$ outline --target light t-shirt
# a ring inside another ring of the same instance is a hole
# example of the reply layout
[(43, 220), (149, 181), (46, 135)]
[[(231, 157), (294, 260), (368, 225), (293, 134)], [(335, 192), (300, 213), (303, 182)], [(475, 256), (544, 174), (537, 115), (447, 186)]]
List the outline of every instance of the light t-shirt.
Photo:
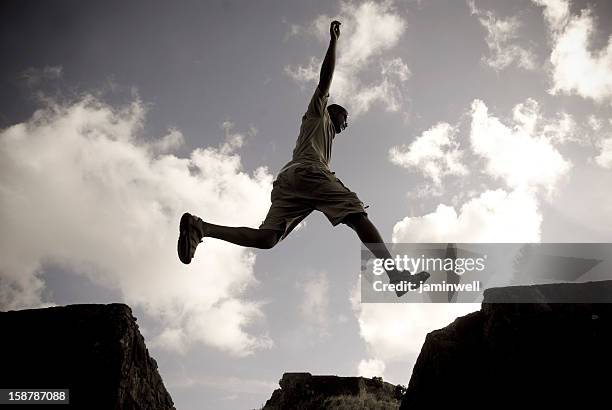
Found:
[(330, 94), (324, 95), (317, 86), (306, 111), (303, 117), (298, 138), (293, 153), (292, 160), (283, 167), (280, 172), (290, 167), (299, 163), (305, 163), (318, 165), (329, 170), (329, 163), (331, 156), (333, 138), (335, 137), (335, 130), (331, 121), (327, 108), (327, 101)]

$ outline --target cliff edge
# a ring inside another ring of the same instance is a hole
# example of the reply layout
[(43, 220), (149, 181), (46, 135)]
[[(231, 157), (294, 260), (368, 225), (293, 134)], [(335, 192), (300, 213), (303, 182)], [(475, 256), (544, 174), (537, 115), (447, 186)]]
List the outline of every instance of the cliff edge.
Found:
[(174, 409), (172, 400), (157, 370), (157, 363), (150, 357), (130, 308), (123, 304), (95, 305), (91, 304), (5, 312), (0, 312), (0, 327), (2, 331), (0, 346), (2, 369), (0, 373), (0, 387), (20, 389), (69, 389), (70, 407), (110, 409)]
[[(481, 310), (456, 319), (451, 325), (428, 334), (416, 363), (400, 408), (406, 410), (441, 408), (451, 406), (459, 408), (534, 407), (551, 408), (573, 406), (580, 408), (609, 407), (608, 383), (612, 360), (612, 304), (607, 302), (612, 294), (612, 280), (599, 282), (524, 286), (487, 289)], [(574, 296), (586, 292), (592, 296), (593, 303), (571, 303)], [(558, 301), (559, 295), (566, 295), (567, 303), (547, 303), (547, 296), (553, 294)], [(540, 303), (493, 303), (500, 300), (538, 300)]]

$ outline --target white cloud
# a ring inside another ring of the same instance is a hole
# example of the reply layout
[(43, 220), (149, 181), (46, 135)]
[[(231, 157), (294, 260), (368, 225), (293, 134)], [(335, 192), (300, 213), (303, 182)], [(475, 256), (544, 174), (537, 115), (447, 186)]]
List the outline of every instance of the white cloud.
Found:
[(396, 223), (393, 229), (393, 242), (505, 242), (540, 242), (540, 230), (542, 219), (537, 201), (532, 193), (518, 190), (507, 192), (500, 189), (492, 191), (486, 191), (462, 205), (458, 212), (453, 206), (440, 204), (434, 212), (418, 217), (407, 217)]
[[(523, 133), (532, 136), (535, 132), (537, 123), (541, 116), (538, 103), (532, 99), (527, 99), (524, 103), (520, 103), (515, 106), (512, 111), (514, 121), (517, 123), (516, 128), (520, 129)], [(487, 110), (486, 106), (482, 107), (482, 104), (481, 107)]]
[(174, 129), (157, 141), (148, 142), (142, 138), (145, 110), (140, 100), (121, 108), (114, 108), (89, 95), (66, 106), (50, 102), (27, 121), (2, 130), (0, 134), (0, 282), (0, 305), (3, 310), (33, 307), (42, 304), (45, 268), (51, 263), (73, 273), (86, 275), (100, 285), (120, 290), (126, 303), (141, 307), (158, 321), (162, 330), (153, 343), (181, 352), (197, 341), (237, 356), (243, 356), (272, 345), (267, 335), (252, 335), (244, 329), (262, 316), (260, 303), (240, 299), (243, 289), (256, 283), (253, 273), (254, 254), (242, 248), (212, 239), (205, 240), (191, 265), (180, 264), (176, 254), (179, 218), (184, 211), (191, 211), (210, 221), (238, 225), (258, 225), (267, 211), (273, 176), (263, 166), (250, 174), (242, 171), (240, 156), (235, 152), (243, 142), (237, 133), (228, 133), (228, 139), (220, 146), (194, 150), (188, 159), (160, 153), (175, 148), (183, 140), (180, 132)]
[(285, 67), (284, 70), (286, 74), (295, 80), (301, 83), (308, 83), (313, 82), (317, 83), (319, 79), (319, 72), (322, 61), (316, 57), (312, 56), (308, 65), (303, 66), (301, 65), (295, 67), (290, 65)]
[[(358, 366), (359, 374), (367, 377), (382, 376), (388, 364), (396, 362), (408, 363), (414, 365), (423, 345), (426, 335), (433, 330), (442, 328), (450, 324), (456, 318), (479, 309), (479, 305), (470, 303), (442, 304), (426, 303), (418, 304), (414, 303), (398, 304), (363, 304), (359, 303), (360, 278), (358, 278), (351, 296), (352, 307), (359, 324), (361, 338), (365, 341), (370, 358), (361, 360)], [(405, 384), (406, 380), (391, 380), (392, 375), (385, 375), (386, 379), (397, 384), (401, 383)]]
[(421, 199), (426, 198), (443, 196), (444, 192), (442, 185), (438, 186), (432, 184), (426, 183), (422, 183), (424, 184), (417, 185), (412, 189), (406, 193), (406, 199), (409, 201), (415, 201), (421, 202)]
[[(395, 10), (391, 2), (382, 2), (366, 1), (359, 3), (344, 1), (340, 3), (340, 13), (333, 17), (322, 15), (316, 18), (312, 25), (312, 32), (326, 45), (329, 39), (329, 23), (335, 19), (341, 22), (341, 34), (337, 49), (338, 59), (330, 93), (334, 99), (351, 111), (352, 116), (368, 111), (374, 103), (381, 103), (388, 111), (399, 111), (404, 100), (403, 84), (411, 76), (408, 67), (400, 57), (389, 58), (384, 54), (396, 46), (406, 28), (406, 22)], [(318, 82), (320, 67), (325, 50), (321, 49), (321, 57), (312, 57), (307, 65), (291, 66), (285, 67), (285, 72), (297, 81), (314, 85)], [(373, 82), (364, 80), (369, 68), (377, 65), (372, 62), (377, 60), (380, 71), (380, 80)]]
[(479, 309), (479, 305), (462, 303), (452, 304), (442, 304), (425, 303), (421, 304), (362, 304), (358, 316), (361, 337), (366, 341), (370, 354), (384, 363), (399, 362), (410, 362), (414, 364), (425, 340), (425, 336), (432, 331), (447, 326), (457, 317)]
[[(556, 146), (570, 141), (587, 144), (586, 137), (579, 136), (577, 124), (573, 117), (565, 112), (558, 112), (554, 118), (546, 118), (542, 114), (538, 103), (531, 98), (513, 107), (511, 125), (506, 125), (497, 118), (489, 114), (488, 109), (482, 100), (474, 100), (471, 107), (471, 128), (469, 149), (460, 146), (458, 134), (459, 127), (442, 122), (431, 127), (410, 144), (392, 147), (389, 151), (389, 158), (392, 163), (410, 169), (417, 170), (434, 183), (413, 190), (417, 197), (430, 196), (439, 196), (444, 192), (442, 184), (444, 177), (451, 175), (465, 176), (471, 173), (478, 177), (479, 172), (489, 177), (502, 179), (511, 190), (518, 189), (534, 190), (534, 194), (543, 189), (551, 196), (561, 180), (568, 172), (572, 165), (557, 151)], [(484, 168), (480, 171), (480, 161), (472, 157), (472, 153), (484, 158)], [(467, 169), (466, 160), (471, 164), (472, 169)]]
[(340, 98), (343, 100), (350, 99), (350, 112), (353, 117), (357, 116), (362, 113), (368, 111), (373, 104), (377, 102), (385, 103), (387, 111), (399, 111), (402, 105), (403, 99), (401, 89), (392, 81), (385, 76), (381, 83), (362, 88), (352, 95), (347, 92), (345, 96)]
[(587, 118), (587, 126), (592, 133), (591, 142), (598, 152), (592, 159), (594, 163), (606, 169), (612, 169), (612, 119), (605, 120), (594, 115), (589, 115)]
[(600, 144), (600, 152), (594, 159), (597, 164), (604, 168), (612, 169), (612, 137), (609, 137), (600, 141), (599, 146)]
[(439, 123), (426, 131), (408, 146), (403, 145), (398, 147), (392, 147), (389, 152), (390, 161), (395, 164), (406, 168), (419, 170), (427, 177), (433, 180), (435, 186), (440, 186), (442, 178), (449, 175), (466, 176), (469, 172), (461, 160), (463, 154), (456, 139), (456, 130), (447, 123)]
[(541, 133), (549, 139), (552, 144), (562, 144), (566, 142), (576, 142), (582, 144), (586, 142), (585, 139), (580, 136), (576, 122), (570, 114), (563, 112), (558, 114), (558, 119), (555, 121), (551, 121), (543, 126)]
[(512, 111), (515, 123), (514, 130), (520, 130), (524, 134), (533, 137), (541, 137), (553, 144), (562, 144), (570, 141), (579, 143), (584, 142), (578, 135), (577, 125), (572, 115), (565, 112), (561, 112), (557, 113), (557, 117), (552, 119), (546, 118), (541, 114), (539, 103), (529, 97), (525, 102), (517, 104)]
[[(390, 2), (382, 3), (367, 1), (356, 6), (352, 3), (346, 2), (342, 3), (339, 17), (343, 18), (345, 33), (350, 41), (341, 56), (342, 63), (356, 67), (361, 67), (370, 60), (370, 58), (394, 47), (405, 30), (406, 23), (392, 7)], [(326, 26), (325, 35), (328, 30)]]
[(560, 31), (567, 23), (570, 16), (569, 1), (565, 0), (531, 0), (537, 5), (544, 6), (544, 16), (551, 29), (555, 31)]
[(385, 61), (382, 64), (382, 69), (381, 74), (385, 77), (393, 75), (397, 76), (400, 81), (404, 81), (408, 80), (411, 75), (411, 73), (408, 67), (401, 58), (396, 58), (391, 60)]
[(179, 130), (175, 129), (170, 129), (167, 134), (157, 141), (152, 143), (152, 147), (156, 153), (162, 154), (172, 152), (179, 148), (184, 142), (184, 136)]
[(358, 376), (370, 378), (377, 377), (383, 377), (384, 372), (385, 368), (385, 364), (382, 360), (374, 358), (374, 359), (362, 359), (358, 365)]
[[(539, 206), (538, 194), (543, 191), (551, 198), (563, 177), (567, 174), (571, 166), (556, 149), (554, 145), (572, 139), (575, 122), (571, 116), (561, 112), (555, 119), (544, 118), (536, 101), (529, 99), (513, 108), (513, 126), (508, 126), (490, 114), (483, 101), (473, 100), (471, 112), (470, 150), (484, 159), (483, 175), (503, 180), (508, 188), (493, 190), (484, 188), (483, 192), (474, 191), (463, 205), (456, 203), (452, 206), (442, 203), (432, 212), (423, 216), (404, 218), (395, 224), (393, 234), (394, 242), (500, 242), (539, 242), (542, 218)], [(419, 167), (436, 182), (440, 180), (444, 167), (430, 162), (431, 158), (441, 159), (444, 153), (439, 147), (452, 145), (452, 129), (449, 124), (442, 123), (433, 127), (411, 145), (409, 149), (392, 151), (391, 161), (407, 166)]]
[(591, 129), (596, 132), (601, 130), (603, 126), (603, 121), (595, 116), (596, 115), (589, 115), (587, 121), (588, 124)]
[(179, 328), (167, 327), (149, 343), (149, 348), (159, 348), (170, 351), (173, 351), (180, 354), (185, 354), (188, 347), (186, 342), (188, 338), (183, 329)]
[(520, 104), (514, 108), (514, 118), (517, 124), (512, 128), (505, 125), (497, 118), (489, 115), (487, 106), (481, 100), (473, 100), (471, 113), (472, 117), (470, 139), (473, 151), (486, 159), (486, 172), (493, 177), (500, 178), (510, 187), (514, 189), (544, 189), (550, 194), (554, 192), (557, 182), (571, 169), (571, 164), (565, 160), (552, 144), (550, 138), (543, 135), (533, 135), (540, 116), (535, 101), (529, 100), (524, 104)]
[(612, 37), (608, 41), (607, 46), (599, 50), (592, 50), (590, 45), (595, 28), (596, 23), (591, 10), (587, 8), (582, 10), (579, 16), (572, 16), (569, 11), (569, 1), (563, 0), (533, 0), (536, 5), (544, 6), (544, 15), (550, 30), (552, 41), (552, 50), (550, 58), (553, 67), (552, 72), (553, 87), (550, 92), (554, 94), (564, 93), (570, 95), (576, 94), (584, 98), (590, 98), (599, 103), (612, 99)]
[(517, 17), (512, 17), (504, 19), (496, 17), (493, 12), (480, 10), (476, 7), (474, 1), (472, 0), (468, 2), (472, 16), (476, 15), (480, 23), (487, 31), (486, 42), (489, 49), (490, 56), (482, 59), (485, 64), (498, 71), (506, 68), (513, 64), (525, 69), (532, 70), (536, 66), (534, 52), (516, 44), (519, 37), (521, 24)]
[(327, 336), (329, 333), (329, 280), (326, 272), (320, 272), (319, 274), (303, 283), (297, 284), (303, 291), (303, 298), (300, 307), (301, 314), (308, 324), (314, 327), (318, 336)]

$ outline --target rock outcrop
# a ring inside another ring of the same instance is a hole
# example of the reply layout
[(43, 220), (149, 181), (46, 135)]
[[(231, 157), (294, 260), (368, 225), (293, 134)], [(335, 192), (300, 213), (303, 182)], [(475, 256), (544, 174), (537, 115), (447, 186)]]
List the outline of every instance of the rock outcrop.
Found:
[(399, 400), (403, 393), (402, 387), (385, 382), (381, 378), (346, 377), (319, 375), (314, 376), (309, 373), (284, 373), (282, 378), (279, 382), (280, 388), (274, 391), (271, 398), (267, 401), (263, 409), (268, 410), (285, 410), (298, 409), (302, 410), (337, 409), (369, 409), (390, 410), (399, 408)]
[(28, 310), (0, 312), (0, 327), (2, 334), (0, 341), (1, 362), (0, 383), (1, 388), (38, 389), (44, 388), (69, 389), (71, 408), (103, 409), (174, 409), (172, 400), (157, 370), (157, 363), (150, 357), (130, 308), (122, 304), (104, 305), (75, 305)]
[[(552, 408), (574, 406), (581, 408), (609, 407), (609, 373), (612, 368), (612, 303), (608, 303), (612, 294), (612, 281), (599, 282), (494, 288), (486, 291), (481, 310), (459, 318), (447, 327), (428, 333), (414, 369), (400, 408), (406, 410), (441, 408), (508, 408), (512, 407), (533, 408)], [(567, 295), (568, 302), (577, 294), (587, 292), (593, 297), (593, 303), (548, 303), (546, 295), (554, 292), (556, 301), (562, 295)], [(500, 300), (534, 300), (534, 294), (541, 303), (493, 303)]]

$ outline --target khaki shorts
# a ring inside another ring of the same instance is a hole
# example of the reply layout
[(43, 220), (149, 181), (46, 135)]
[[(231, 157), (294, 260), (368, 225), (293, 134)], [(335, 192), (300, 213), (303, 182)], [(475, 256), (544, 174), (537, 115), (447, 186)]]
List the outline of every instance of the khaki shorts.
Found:
[(271, 197), (271, 207), (265, 219), (259, 228), (276, 230), (283, 232), (281, 239), (285, 238), (300, 222), (314, 210), (322, 211), (333, 226), (339, 225), (349, 214), (367, 214), (362, 201), (336, 177), (334, 173), (316, 165), (300, 164), (291, 167), (280, 173), (274, 182)]

